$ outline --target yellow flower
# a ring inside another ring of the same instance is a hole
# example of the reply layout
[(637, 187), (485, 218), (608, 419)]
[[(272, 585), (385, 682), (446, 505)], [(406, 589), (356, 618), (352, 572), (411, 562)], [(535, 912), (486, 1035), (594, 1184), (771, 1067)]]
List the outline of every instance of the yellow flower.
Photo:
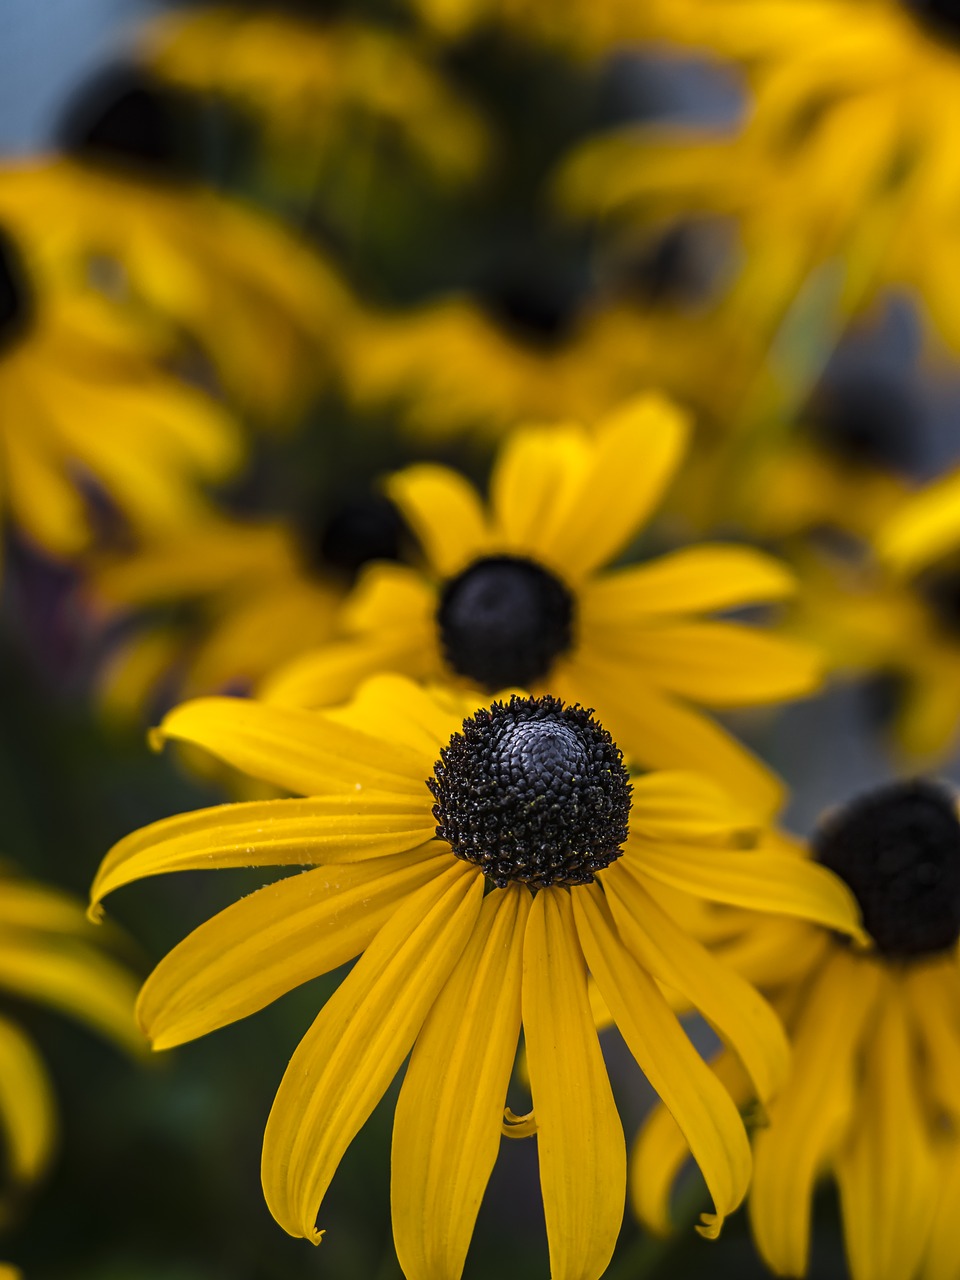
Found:
[(960, 183), (953, 160), (960, 137), (960, 26), (951, 5), (906, 0), (715, 0), (708, 4), (677, 1), (661, 8), (657, 22), (665, 39), (738, 62), (744, 71), (751, 97), (739, 130), (693, 130), (686, 138), (643, 130), (615, 134), (589, 145), (570, 165), (563, 180), (566, 201), (576, 207), (628, 218), (709, 212), (738, 219), (746, 254), (725, 315), (732, 344), (738, 329), (767, 343), (794, 306), (816, 303), (817, 327), (828, 332), (807, 338), (817, 344), (886, 287), (908, 285), (919, 290), (947, 339), (960, 344), (960, 311), (952, 285), (960, 255), (955, 229)]
[[(956, 1228), (960, 1058), (960, 823), (955, 796), (938, 784), (917, 780), (879, 788), (828, 816), (813, 842), (813, 856), (847, 882), (860, 904), (870, 947), (856, 950), (827, 930), (798, 921), (754, 920), (732, 912), (714, 922), (712, 943), (719, 956), (761, 985), (785, 1020), (794, 1048), (788, 1080), (754, 1137), (754, 1174), (749, 1203), (753, 1234), (766, 1263), (779, 1275), (802, 1276), (807, 1268), (812, 1194), (819, 1175), (828, 1169), (839, 1184), (847, 1253), (853, 1280), (946, 1280), (957, 1275)], [(642, 1131), (632, 1159), (631, 1186), (639, 1216), (656, 1231), (669, 1230), (669, 1189), (685, 1156), (685, 1145), (672, 1120), (658, 1108)], [(755, 1093), (728, 1052), (714, 1063), (715, 1074), (745, 1106)]]
[(144, 40), (145, 54), (153, 70), (182, 88), (224, 96), (267, 125), (268, 156), (276, 166), (278, 152), (287, 159), (287, 175), (315, 186), (329, 180), (323, 165), (332, 165), (342, 178), (367, 137), (385, 143), (384, 151), (394, 150), (398, 140), (439, 177), (456, 182), (475, 177), (487, 159), (489, 144), (480, 116), (445, 80), (441, 70), (415, 41), (394, 31), (350, 21), (318, 23), (283, 14), (212, 5), (151, 23)]
[[(112, 316), (102, 302), (65, 276), (60, 263), (0, 222), (0, 501), (20, 528), (52, 556), (74, 556), (92, 542), (91, 489), (98, 490), (140, 534), (195, 520), (207, 505), (199, 491), (199, 482), (221, 479), (239, 463), (241, 448), (238, 427), (211, 399), (163, 371), (156, 348)], [(7, 176), (0, 175), (0, 207), (8, 193)]]
[(197, 345), (213, 363), (227, 393), (260, 419), (286, 421), (301, 410), (323, 372), (322, 354), (352, 311), (348, 294), (332, 272), (303, 243), (266, 218), (197, 186), (137, 181), (116, 171), (60, 161), (40, 161), (0, 170), (0, 220), (23, 242), (67, 265), (76, 279), (94, 280), (130, 323), (161, 325), (168, 340)]
[(595, 57), (616, 47), (651, 34), (653, 14), (660, 8), (657, 0), (639, 6), (631, 0), (565, 0), (563, 4), (546, 5), (536, 0), (411, 0), (411, 7), (423, 21), (447, 39), (462, 39), (477, 29), (501, 24), (517, 35), (559, 47), (568, 55), (579, 58)]
[(317, 1242), (316, 1213), (342, 1155), (412, 1050), (397, 1108), (393, 1150), (393, 1218), (398, 1255), (407, 1277), (459, 1276), (499, 1142), (507, 1090), (523, 1022), (534, 1112), (521, 1127), (536, 1134), (554, 1280), (599, 1278), (610, 1260), (621, 1222), (626, 1171), (622, 1131), (597, 1039), (587, 989), (588, 969), (638, 1062), (690, 1138), (715, 1201), (702, 1230), (712, 1236), (745, 1193), (750, 1155), (739, 1115), (683, 1033), (657, 983), (681, 991), (737, 1049), (763, 1097), (770, 1096), (784, 1070), (786, 1046), (774, 1017), (746, 984), (732, 978), (657, 905), (658, 884), (681, 882), (685, 893), (817, 919), (848, 933), (857, 929), (853, 900), (837, 879), (809, 863), (745, 850), (755, 824), (714, 785), (687, 774), (655, 774), (630, 780), (616, 744), (590, 713), (546, 695), (493, 702), (425, 691), (402, 677), (380, 676), (367, 683), (349, 708), (327, 714), (236, 699), (202, 699), (168, 715), (156, 736), (200, 746), (236, 768), (303, 797), (227, 805), (162, 821), (129, 836), (106, 856), (92, 889), (93, 911), (106, 894), (136, 879), (176, 870), (257, 865), (312, 867), (242, 899), (187, 937), (149, 977), (138, 1002), (139, 1021), (158, 1050), (187, 1041), (255, 1011), (285, 992), (360, 955), (356, 965), (321, 1011), (289, 1063), (266, 1126), (262, 1170), (266, 1202), (285, 1231)]
[(737, 622), (700, 619), (705, 612), (782, 599), (794, 590), (793, 578), (778, 562), (751, 549), (707, 544), (631, 567), (597, 572), (629, 548), (682, 461), (687, 425), (677, 410), (656, 396), (644, 396), (607, 415), (592, 434), (573, 424), (516, 430), (499, 455), (492, 478), (489, 511), (463, 476), (436, 465), (417, 465), (392, 477), (386, 488), (423, 545), (428, 571), (398, 566), (370, 566), (343, 611), (344, 638), (297, 660), (264, 685), (265, 698), (305, 706), (327, 706), (349, 695), (363, 677), (380, 669), (489, 690), (520, 685), (594, 707), (634, 761), (645, 766), (703, 770), (765, 812), (777, 807), (781, 785), (742, 745), (690, 704), (729, 707), (749, 706), (808, 693), (819, 684), (820, 662), (811, 648)]
[(279, 522), (209, 519), (182, 527), (131, 551), (101, 557), (88, 574), (91, 606), (110, 620), (135, 610), (138, 624), (121, 629), (103, 672), (101, 690), (105, 712), (119, 721), (140, 718), (157, 707), (159, 696), (164, 695), (163, 711), (180, 699), (206, 693), (247, 692), (279, 665), (334, 637), (339, 609), (360, 566), (370, 560), (403, 559), (411, 538), (395, 508), (380, 494), (357, 492), (345, 495), (318, 520), (304, 521), (304, 528)]
[[(130, 973), (100, 945), (80, 903), (66, 894), (17, 877), (6, 866), (0, 874), (0, 990), (14, 998), (38, 1002), (76, 1019), (131, 1053), (142, 1053), (145, 1046), (133, 1017), (136, 982)], [(44, 1173), (54, 1153), (57, 1126), (52, 1086), (45, 1068), (31, 1040), (5, 1014), (0, 1020), (0, 1118), (7, 1158), (6, 1185), (0, 1203), (0, 1221), (14, 1211), (17, 1197)]]

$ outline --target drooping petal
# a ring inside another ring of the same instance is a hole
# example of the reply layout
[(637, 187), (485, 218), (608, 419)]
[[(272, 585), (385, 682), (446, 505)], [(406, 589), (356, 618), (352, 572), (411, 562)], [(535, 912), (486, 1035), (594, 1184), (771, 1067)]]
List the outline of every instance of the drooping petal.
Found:
[(417, 536), (433, 569), (442, 579), (453, 576), (484, 551), (490, 542), (485, 514), (479, 496), (473, 486), (457, 472), (435, 464), (424, 463), (412, 466), (391, 476), (386, 483), (387, 493), (400, 509)]
[(955, 549), (960, 531), (960, 472), (953, 471), (900, 505), (893, 515), (876, 535), (876, 550), (881, 562), (898, 574), (910, 574), (935, 561), (946, 552)]
[(319, 1242), (316, 1220), (319, 1206), (342, 1155), (386, 1089), (413, 1044), (429, 1010), (469, 940), (481, 906), (483, 876), (474, 867), (457, 862), (409, 898), (392, 916), (315, 1020), (292, 1057), (276, 1095), (264, 1136), (262, 1179), (267, 1204), (276, 1220), (290, 1234)]
[(428, 842), (436, 835), (429, 794), (424, 786), (423, 798), (366, 791), (343, 795), (226, 804), (165, 819), (146, 826), (119, 841), (104, 857), (91, 889), (91, 914), (96, 920), (98, 903), (109, 893), (136, 880), (174, 871), (348, 862), (403, 852)]
[(34, 944), (28, 934), (0, 939), (0, 988), (21, 997), (44, 1003), (82, 1022), (131, 1052), (144, 1053), (145, 1043), (136, 1025), (133, 1014), (137, 983), (132, 974), (98, 950), (78, 941), (70, 941), (53, 950), (46, 939)]
[(383, 670), (403, 673), (411, 677), (420, 676), (424, 649), (422, 637), (418, 631), (408, 634), (399, 628), (377, 638), (359, 637), (347, 640), (335, 640), (307, 650), (272, 671), (257, 687), (257, 698), (276, 707), (320, 709), (343, 703), (367, 679)]
[(694, 1049), (653, 979), (623, 946), (599, 885), (582, 887), (572, 895), (577, 929), (590, 970), (634, 1058), (679, 1125), (703, 1174), (715, 1206), (715, 1215), (704, 1215), (700, 1233), (713, 1237), (719, 1233), (724, 1218), (740, 1204), (746, 1191), (751, 1171), (750, 1147), (741, 1118), (729, 1094)]
[(200, 926), (164, 957), (144, 984), (137, 1003), (138, 1022), (156, 1050), (171, 1048), (249, 1015), (300, 984), (340, 966), (362, 952), (404, 899), (448, 868), (451, 854), (429, 855), (434, 846), (345, 866), (326, 866), (291, 876), (250, 894)]
[[(440, 748), (447, 746), (453, 733), (460, 730), (467, 708), (459, 705), (454, 708), (439, 700), (433, 692), (400, 675), (385, 673), (368, 679), (348, 705), (326, 713), (333, 719), (375, 736), (404, 743), (426, 757), (438, 758)], [(477, 710), (471, 704), (468, 711)]]
[(754, 1084), (759, 1099), (766, 1103), (783, 1083), (788, 1069), (789, 1050), (785, 1033), (773, 1009), (753, 987), (677, 925), (622, 862), (608, 868), (603, 879), (604, 888), (623, 943), (639, 963), (660, 982), (686, 998), (697, 1009), (727, 1045), (737, 1053)]
[(839, 1155), (836, 1166), (842, 1204), (845, 1242), (852, 1280), (894, 1280), (915, 1275), (924, 1253), (935, 1204), (937, 1166), (932, 1134), (924, 1111), (915, 1049), (911, 1042), (901, 994), (891, 982), (881, 1001), (877, 1027), (864, 1048), (865, 1070), (851, 1138)]
[(635, 836), (642, 839), (742, 847), (754, 843), (763, 822), (741, 802), (736, 801), (711, 779), (699, 774), (677, 771), (660, 770), (632, 779), (630, 829)]
[(627, 856), (637, 871), (667, 885), (716, 902), (810, 920), (859, 939), (864, 939), (858, 906), (852, 893), (838, 877), (813, 861), (760, 848), (746, 851), (722, 850), (700, 850), (695, 847), (630, 841)]
[[(691, 1154), (686, 1138), (666, 1106), (658, 1104), (649, 1112), (637, 1136), (630, 1154), (628, 1181), (628, 1191), (635, 1214), (644, 1228), (661, 1237), (669, 1236), (674, 1231), (670, 1208), (671, 1193), (681, 1169)], [(754, 1095), (752, 1085), (735, 1054), (723, 1048), (708, 1065), (740, 1111), (744, 1110)]]
[(824, 659), (816, 648), (796, 640), (732, 622), (691, 622), (643, 627), (611, 623), (603, 638), (603, 647), (611, 662), (618, 661), (642, 672), (645, 680), (655, 687), (695, 702), (718, 707), (746, 706), (809, 694), (823, 681)]
[(291, 792), (307, 796), (367, 787), (389, 792), (420, 791), (435, 762), (396, 743), (386, 743), (310, 711), (239, 698), (213, 697), (194, 700), (172, 710), (154, 732), (154, 744), (173, 739), (197, 745), (243, 772)]
[(797, 581), (787, 566), (772, 557), (748, 547), (702, 544), (683, 549), (643, 564), (607, 573), (584, 586), (580, 612), (585, 626), (624, 626), (640, 623), (648, 619), (714, 611), (749, 604), (779, 600), (795, 593)]
[(46, 1068), (29, 1039), (14, 1025), (5, 1019), (0, 1019), (0, 1125), (4, 1134), (6, 1154), (12, 1179), (18, 1183), (29, 1183), (36, 1179), (47, 1165), (54, 1146), (56, 1124), (54, 1099)]
[(937, 1202), (930, 1229), (927, 1250), (921, 1274), (923, 1280), (957, 1280), (960, 1273), (960, 1259), (957, 1248), (957, 1207), (960, 1202), (960, 1145), (955, 1138), (943, 1141), (939, 1154), (939, 1169), (937, 1175)]
[(554, 526), (550, 542), (550, 556), (574, 580), (585, 576), (598, 566), (611, 560), (632, 540), (660, 500), (682, 458), (688, 435), (688, 423), (680, 410), (656, 394), (642, 395), (612, 412), (596, 429), (592, 454), (581, 474), (575, 501), (568, 502), (563, 522)]
[(860, 962), (836, 947), (816, 976), (793, 1029), (793, 1061), (790, 1078), (781, 1096), (769, 1109), (769, 1126), (757, 1132), (754, 1145), (755, 1175), (749, 1205), (752, 1228), (759, 1250), (769, 1265), (782, 1275), (803, 1275), (806, 1271), (809, 1239), (811, 1200), (816, 1177), (828, 1155), (842, 1135), (855, 1103), (857, 1051), (877, 998), (879, 985), (877, 968), (869, 962)]
[(523, 960), (523, 1022), (534, 1114), (537, 1122), (540, 1174), (553, 1280), (599, 1280), (612, 1257), (623, 1215), (626, 1173), (625, 1140), (593, 1022), (587, 992), (587, 971), (577, 938), (569, 892), (551, 887), (536, 894), (528, 921)]
[(426, 1020), (413, 1051), (398, 1102), (393, 1137), (391, 1194), (393, 1226), (399, 1262), (408, 1280), (460, 1279), (481, 1200), (499, 1149), (503, 1111), (520, 1030), (523, 938), (531, 896), (527, 890), (514, 884), (502, 892), (491, 892), (484, 900), (474, 933)]
[(960, 1080), (960, 1004), (958, 998), (957, 956), (948, 953), (945, 957), (925, 964), (912, 966), (904, 973), (905, 1004), (914, 1034), (922, 1049), (925, 1067), (925, 1086), (934, 1101), (955, 1124), (960, 1122), (960, 1092), (957, 1087)]

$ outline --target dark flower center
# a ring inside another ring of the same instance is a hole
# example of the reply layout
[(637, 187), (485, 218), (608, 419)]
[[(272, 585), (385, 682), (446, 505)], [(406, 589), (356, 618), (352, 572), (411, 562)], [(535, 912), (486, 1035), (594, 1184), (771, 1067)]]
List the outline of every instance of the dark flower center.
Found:
[(321, 519), (307, 517), (300, 524), (301, 545), (309, 567), (352, 583), (364, 565), (377, 560), (398, 561), (407, 558), (405, 553), (413, 536), (395, 505), (383, 494), (366, 492), (348, 497), (331, 511), (325, 511)]
[(574, 885), (592, 882), (595, 874), (620, 857), (627, 834), (631, 787), (620, 749), (587, 709), (567, 706), (551, 696), (521, 698), (515, 695), (508, 706), (501, 702), (477, 711), (450, 740), (427, 783), (435, 798), (436, 831), (458, 857), (478, 865), (499, 889), (514, 880), (538, 890), (553, 884)]
[(960, 640), (960, 566), (951, 566), (926, 572), (917, 580), (917, 589), (930, 612), (935, 623), (947, 637), (955, 641)]
[(187, 94), (164, 85), (140, 67), (121, 65), (107, 68), (85, 84), (68, 104), (60, 128), (62, 146), (70, 154), (91, 162), (134, 166), (158, 176), (186, 176), (193, 166), (189, 152), (199, 137), (192, 100)]
[(889, 785), (870, 792), (827, 820), (813, 839), (818, 860), (845, 880), (859, 902), (866, 928), (882, 955), (897, 959), (914, 959), (949, 950), (960, 940), (960, 827), (955, 798), (944, 786), (920, 779)]
[(517, 557), (501, 556), (480, 559), (446, 584), (441, 595), (437, 617), (444, 656), (453, 670), (491, 692), (512, 686), (528, 686), (547, 676), (556, 658), (569, 649), (573, 642), (574, 600), (569, 590), (555, 575), (534, 561)]
[(12, 347), (28, 328), (33, 316), (34, 304), (26, 267), (21, 254), (11, 237), (0, 226), (0, 353)]
[(954, 40), (960, 39), (960, 2), (956, 0), (903, 0), (905, 7), (915, 18), (935, 34)]
[(918, 427), (919, 411), (914, 399), (902, 382), (889, 377), (859, 375), (830, 380), (819, 388), (808, 407), (807, 416), (808, 430), (820, 445), (842, 462), (852, 466), (873, 468), (908, 476), (915, 473), (921, 463), (922, 437)]
[(531, 346), (549, 349), (561, 346), (573, 335), (582, 315), (582, 288), (579, 282), (568, 279), (569, 273), (560, 269), (518, 270), (518, 271), (481, 287), (479, 296), (489, 315), (522, 342)]

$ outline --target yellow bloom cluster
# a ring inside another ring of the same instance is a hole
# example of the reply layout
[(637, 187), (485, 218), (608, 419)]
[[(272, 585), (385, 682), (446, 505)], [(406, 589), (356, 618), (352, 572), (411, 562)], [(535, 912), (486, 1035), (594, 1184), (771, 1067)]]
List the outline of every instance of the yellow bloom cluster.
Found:
[[(461, 1280), (504, 1138), (535, 1144), (552, 1280), (633, 1274), (625, 1205), (645, 1230), (667, 1237), (678, 1217), (711, 1241), (745, 1200), (758, 1255), (779, 1276), (810, 1274), (818, 1180), (836, 1183), (852, 1280), (960, 1280), (960, 804), (948, 770), (960, 723), (960, 445), (929, 425), (948, 401), (960, 320), (951, 267), (960, 264), (960, 8), (947, 0), (412, 0), (317, 16), (265, 6), (200, 5), (153, 20), (131, 46), (131, 80), (115, 100), (76, 104), (60, 151), (0, 168), (0, 505), (6, 513), (0, 641), (62, 693), (61, 653), (80, 650), (89, 728), (133, 753), (143, 731), (222, 802), (151, 821), (125, 813), (103, 829), (126, 830), (95, 871), (88, 915), (63, 891), (0, 875), (0, 990), (69, 1012), (128, 1051), (169, 1050), (236, 1023), (319, 977), (326, 995), (282, 1074), (263, 1137), (262, 1185), (269, 1212), (288, 1235), (320, 1244), (335, 1172), (398, 1076), (389, 1179), (393, 1243), (406, 1280)], [(136, 993), (103, 899), (160, 874), (267, 867), (286, 872), (219, 911), (171, 948)], [(0, 1017), (0, 1125), (9, 1158), (0, 1226), (15, 1225), (55, 1146), (51, 1088), (31, 1039)], [(612, 1026), (657, 1097), (628, 1152), (623, 1119), (635, 1113), (607, 1047)], [(680, 1211), (672, 1195), (691, 1156), (704, 1183)], [(884, 762), (860, 770), (849, 739)]]

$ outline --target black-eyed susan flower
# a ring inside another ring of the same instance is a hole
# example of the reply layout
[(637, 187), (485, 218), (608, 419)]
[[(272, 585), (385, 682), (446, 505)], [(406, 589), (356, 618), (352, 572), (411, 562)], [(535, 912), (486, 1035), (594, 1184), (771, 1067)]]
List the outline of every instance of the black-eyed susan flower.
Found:
[(357, 490), (324, 507), (320, 517), (295, 523), (209, 518), (149, 541), (132, 550), (101, 557), (88, 574), (89, 605), (116, 631), (101, 676), (102, 707), (112, 719), (141, 721), (148, 713), (201, 693), (248, 692), (279, 665), (335, 636), (339, 609), (360, 568), (369, 561), (396, 561), (406, 558), (413, 539), (394, 506), (380, 493)]
[(688, 1135), (715, 1200), (702, 1231), (714, 1236), (747, 1187), (750, 1154), (739, 1114), (680, 1028), (658, 983), (684, 993), (735, 1047), (762, 1096), (769, 1096), (785, 1069), (786, 1047), (775, 1019), (750, 988), (717, 965), (657, 903), (657, 885), (681, 883), (685, 893), (817, 919), (846, 933), (857, 930), (852, 897), (834, 876), (808, 862), (749, 850), (753, 821), (712, 784), (681, 773), (629, 777), (619, 749), (592, 713), (549, 696), (514, 695), (492, 703), (424, 690), (403, 677), (381, 675), (366, 684), (350, 707), (329, 714), (238, 699), (202, 699), (172, 711), (156, 735), (203, 748), (235, 767), (302, 797), (227, 805), (162, 821), (129, 836), (108, 853), (93, 884), (92, 903), (133, 880), (175, 870), (259, 865), (312, 867), (242, 899), (191, 934), (161, 962), (143, 988), (138, 1007), (141, 1024), (158, 1050), (182, 1043), (256, 1011), (289, 989), (360, 956), (291, 1058), (266, 1126), (262, 1171), (267, 1204), (286, 1232), (318, 1242), (317, 1213), (340, 1158), (410, 1053), (397, 1107), (392, 1158), (393, 1221), (399, 1260), (409, 1278), (461, 1275), (479, 1204), (497, 1154), (507, 1089), (523, 1026), (536, 1129), (553, 1277), (599, 1278), (612, 1254), (622, 1215), (626, 1169), (622, 1131), (597, 1039), (586, 983), (589, 971), (635, 1056)]
[(353, 307), (346, 289), (318, 256), (274, 221), (195, 184), (137, 180), (116, 169), (61, 160), (42, 160), (4, 168), (0, 185), (0, 220), (24, 243), (60, 262), (78, 280), (94, 284), (117, 309), (122, 322), (159, 329), (169, 344), (207, 356), (229, 396), (263, 422), (285, 422), (300, 411), (324, 374), (323, 352), (332, 349), (338, 326), (346, 323)]
[(685, 132), (618, 134), (598, 141), (572, 163), (563, 184), (572, 205), (626, 217), (708, 211), (737, 218), (746, 252), (728, 312), (731, 331), (739, 324), (768, 340), (805, 290), (808, 304), (818, 292), (820, 326), (838, 323), (891, 285), (918, 288), (945, 337), (955, 346), (960, 336), (960, 313), (950, 286), (959, 249), (954, 231), (960, 190), (952, 159), (960, 126), (958, 113), (941, 105), (955, 101), (960, 83), (960, 26), (953, 5), (913, 0), (761, 0), (733, 0), (705, 5), (680, 1), (659, 8), (655, 21), (666, 40), (735, 62), (743, 71), (749, 99), (742, 123), (732, 129), (696, 128)]
[(595, 707), (631, 759), (645, 766), (700, 769), (766, 811), (777, 805), (781, 788), (766, 768), (695, 705), (737, 707), (808, 694), (820, 681), (819, 660), (811, 648), (735, 621), (702, 620), (711, 611), (782, 599), (793, 591), (793, 578), (780, 563), (751, 549), (717, 545), (689, 548), (643, 564), (600, 572), (634, 541), (680, 464), (686, 442), (686, 420), (673, 406), (655, 395), (629, 402), (603, 419), (591, 433), (573, 424), (519, 429), (502, 448), (492, 476), (489, 508), (462, 475), (436, 465), (418, 465), (391, 477), (386, 488), (420, 540), (429, 566), (426, 572), (401, 566), (370, 566), (343, 611), (344, 638), (297, 660), (266, 683), (264, 697), (310, 707), (329, 705), (348, 696), (364, 676), (381, 669), (493, 691), (514, 684)]
[[(132, 1054), (143, 1054), (144, 1045), (133, 1015), (137, 984), (133, 975), (104, 947), (86, 918), (82, 904), (65, 893), (16, 876), (7, 865), (0, 876), (0, 994), (44, 1005), (75, 1019)], [(31, 1040), (5, 1011), (0, 1018), (0, 1130), (3, 1134), (6, 1157), (5, 1175), (0, 1195), (0, 1225), (14, 1213), (23, 1194), (44, 1174), (55, 1151), (57, 1132), (56, 1108), (49, 1074)]]
[[(827, 930), (798, 921), (764, 920), (756, 928), (741, 913), (715, 922), (712, 946), (742, 973), (752, 974), (784, 1017), (794, 1052), (787, 1082), (754, 1136), (754, 1174), (749, 1203), (754, 1238), (767, 1264), (779, 1275), (799, 1277), (807, 1272), (812, 1196), (817, 1181), (827, 1170), (839, 1185), (847, 1254), (853, 1280), (944, 1280), (957, 1274), (956, 1194), (960, 1061), (960, 833), (956, 797), (944, 786), (921, 779), (880, 787), (828, 815), (812, 842), (812, 858), (845, 880), (860, 904), (870, 945), (856, 949)], [(669, 1229), (669, 1188), (686, 1154), (671, 1118), (658, 1109), (640, 1134), (631, 1175), (635, 1207), (654, 1230)], [(738, 1065), (725, 1053), (714, 1068), (745, 1106), (752, 1092)]]
[(306, 178), (315, 187), (338, 173), (341, 182), (350, 181), (350, 174), (379, 163), (399, 144), (438, 178), (456, 183), (476, 177), (488, 157), (489, 143), (480, 114), (450, 85), (426, 45), (396, 30), (353, 21), (312, 22), (305, 16), (217, 4), (163, 17), (149, 26), (143, 40), (145, 56), (154, 72), (179, 87), (230, 101), (264, 127), (267, 158), (274, 169), (296, 183)]
[[(88, 291), (34, 235), (21, 236), (0, 217), (0, 500), (15, 524), (47, 552), (56, 557), (75, 556), (93, 540), (90, 498), (106, 499), (137, 532), (148, 533), (193, 521), (207, 508), (200, 483), (225, 478), (237, 465), (242, 454), (239, 428), (211, 398), (164, 372), (157, 347), (113, 315), (100, 298)], [(0, 175), (0, 206), (8, 192), (7, 175)]]

